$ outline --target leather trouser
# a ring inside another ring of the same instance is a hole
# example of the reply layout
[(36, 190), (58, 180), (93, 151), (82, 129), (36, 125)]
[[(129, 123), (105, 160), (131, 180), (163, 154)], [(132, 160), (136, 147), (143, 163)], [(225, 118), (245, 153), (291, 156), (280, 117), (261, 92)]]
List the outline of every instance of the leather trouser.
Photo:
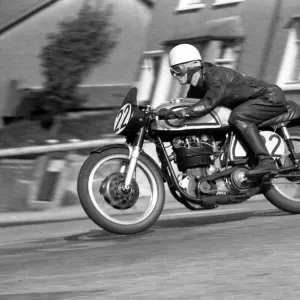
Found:
[(257, 125), (265, 121), (275, 117), (286, 112), (287, 110), (286, 101), (283, 92), (278, 88), (270, 89), (262, 98), (250, 100), (236, 107), (232, 112), (228, 121), (231, 126), (239, 137), (250, 147), (254, 154), (256, 156), (260, 159), (264, 158), (269, 157), (269, 153), (265, 145), (265, 143), (258, 130)]

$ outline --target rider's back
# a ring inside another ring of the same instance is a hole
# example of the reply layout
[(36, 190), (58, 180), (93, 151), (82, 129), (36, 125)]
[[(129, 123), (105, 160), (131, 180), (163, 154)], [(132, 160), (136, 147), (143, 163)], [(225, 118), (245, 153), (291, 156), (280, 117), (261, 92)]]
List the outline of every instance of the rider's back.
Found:
[(228, 107), (233, 108), (242, 103), (248, 100), (258, 98), (262, 96), (267, 90), (267, 88), (272, 86), (272, 85), (263, 81), (250, 76), (247, 76), (227, 67), (218, 66), (204, 61), (203, 66), (203, 73), (204, 85), (201, 80), (196, 87), (191, 86), (189, 91), (187, 97), (194, 98), (203, 98), (207, 90), (211, 88), (214, 88), (214, 84), (218, 83), (218, 88), (222, 88), (224, 93), (220, 104)]

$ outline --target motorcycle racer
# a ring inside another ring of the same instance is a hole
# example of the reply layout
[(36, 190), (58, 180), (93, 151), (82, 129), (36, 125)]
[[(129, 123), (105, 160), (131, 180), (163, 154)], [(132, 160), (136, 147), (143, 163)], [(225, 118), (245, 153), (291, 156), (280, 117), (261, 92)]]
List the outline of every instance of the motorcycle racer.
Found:
[(169, 54), (169, 65), (172, 76), (176, 78), (181, 85), (189, 84), (190, 87), (187, 94), (187, 98), (196, 98), (200, 100), (197, 103), (187, 108), (178, 111), (162, 108), (158, 113), (159, 119), (178, 119), (200, 117), (208, 113), (217, 107), (222, 105), (232, 109), (228, 122), (234, 130), (250, 148), (258, 160), (257, 166), (246, 174), (248, 178), (257, 178), (268, 172), (273, 171), (277, 169), (275, 161), (272, 159), (258, 130), (257, 125), (263, 122), (279, 115), (287, 111), (286, 99), (282, 90), (276, 85), (268, 83), (250, 76), (247, 76), (229, 68), (202, 61), (201, 55), (197, 48), (189, 44), (179, 44), (173, 48)]

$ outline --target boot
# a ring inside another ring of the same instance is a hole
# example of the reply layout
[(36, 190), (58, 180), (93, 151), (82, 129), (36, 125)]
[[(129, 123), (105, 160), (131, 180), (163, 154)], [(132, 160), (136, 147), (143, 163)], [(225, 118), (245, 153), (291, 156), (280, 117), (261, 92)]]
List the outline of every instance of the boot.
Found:
[(245, 174), (250, 179), (258, 179), (271, 172), (278, 170), (275, 162), (270, 155), (265, 145), (265, 143), (257, 128), (255, 124), (246, 124), (248, 125), (241, 128), (237, 128), (243, 130), (238, 130), (242, 136), (245, 142), (249, 145), (252, 150), (254, 154), (258, 159), (258, 163), (256, 167)]
[(246, 173), (246, 177), (250, 179), (258, 179), (269, 173), (276, 171), (277, 171), (277, 167), (275, 161), (271, 158), (260, 158), (259, 156), (259, 161), (257, 166), (248, 172)]

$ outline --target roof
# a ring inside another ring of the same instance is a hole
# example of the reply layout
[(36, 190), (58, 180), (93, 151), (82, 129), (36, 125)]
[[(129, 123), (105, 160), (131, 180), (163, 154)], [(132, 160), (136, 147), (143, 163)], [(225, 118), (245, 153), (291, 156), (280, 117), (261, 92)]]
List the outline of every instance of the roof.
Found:
[(55, 2), (60, 0), (25, 0), (27, 1), (21, 0), (0, 0), (0, 34), (4, 32), (19, 23), (48, 6)]
[[(26, 19), (34, 14), (47, 7), (55, 2), (60, 0), (0, 0), (0, 34), (7, 30)], [(155, 0), (139, 0), (149, 7), (151, 8), (155, 5)]]
[(173, 35), (168, 38), (165, 43), (168, 44), (175, 44), (179, 42), (197, 40), (218, 39), (222, 40), (223, 39), (237, 39), (244, 38), (245, 34), (245, 30), (240, 16), (232, 16), (218, 19), (214, 19), (207, 21), (203, 24), (202, 28), (198, 28), (197, 26), (193, 29), (187, 34), (180, 34), (177, 32), (173, 32)]

